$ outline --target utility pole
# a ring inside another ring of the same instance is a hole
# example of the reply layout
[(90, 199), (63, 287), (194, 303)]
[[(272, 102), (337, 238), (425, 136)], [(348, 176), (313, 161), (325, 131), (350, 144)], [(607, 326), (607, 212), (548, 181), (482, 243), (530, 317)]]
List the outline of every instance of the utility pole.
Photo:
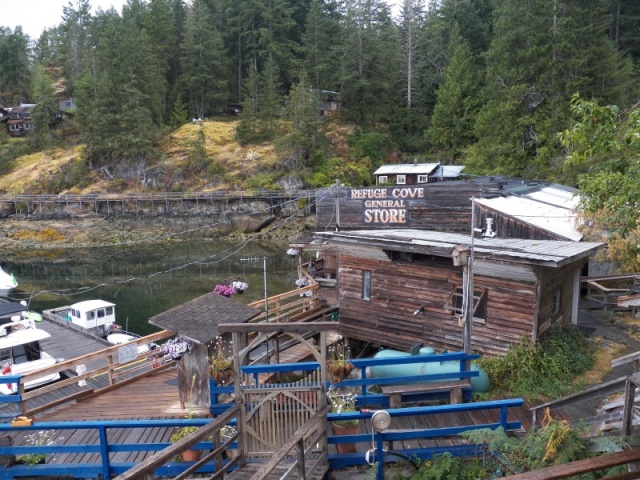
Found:
[(465, 353), (471, 353), (471, 345), (473, 330), (474, 298), (474, 278), (473, 274), (474, 258), (475, 215), (475, 197), (472, 197), (471, 227), (470, 232), (471, 237), (470, 241), (468, 258), (467, 259), (466, 274), (463, 285), (464, 295), (464, 303), (466, 307), (464, 311), (463, 348)]
[(336, 196), (336, 200), (335, 204), (336, 212), (336, 227), (335, 231), (338, 232), (340, 231), (340, 210), (339, 197), (340, 193), (339, 188), (339, 180), (337, 179), (335, 180)]

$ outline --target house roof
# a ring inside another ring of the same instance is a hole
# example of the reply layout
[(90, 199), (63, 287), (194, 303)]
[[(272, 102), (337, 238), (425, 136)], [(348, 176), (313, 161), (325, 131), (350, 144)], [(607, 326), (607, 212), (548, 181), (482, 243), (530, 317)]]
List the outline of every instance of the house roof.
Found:
[[(576, 210), (580, 198), (577, 194), (577, 190), (559, 185), (540, 185), (535, 187), (529, 186), (509, 190), (510, 196), (490, 199), (478, 198), (474, 199), (478, 204), (505, 215), (510, 216), (525, 224), (541, 229), (570, 240), (579, 241), (584, 237), (577, 229), (578, 221)], [(520, 193), (516, 197), (515, 193)]]
[(150, 318), (149, 323), (158, 327), (174, 332), (187, 339), (204, 344), (214, 341), (218, 334), (217, 326), (222, 323), (244, 323), (258, 315), (261, 311), (226, 297), (210, 292)]
[(378, 168), (374, 173), (374, 175), (385, 175), (408, 174), (430, 174), (440, 165), (437, 163), (420, 163), (418, 164), (404, 164), (384, 165)]
[[(521, 239), (487, 238), (473, 238), (475, 255), (487, 259), (506, 262), (532, 264), (550, 267), (560, 267), (586, 257), (604, 247), (605, 243), (597, 242), (553, 241)], [(411, 252), (451, 258), (454, 246), (471, 244), (469, 235), (412, 229), (390, 229), (388, 230), (365, 230), (334, 232), (318, 232), (315, 236), (337, 246), (345, 244), (360, 245), (372, 245), (386, 250)]]
[(456, 178), (460, 176), (465, 167), (460, 165), (439, 165), (439, 166), (433, 176), (435, 177), (450, 178)]

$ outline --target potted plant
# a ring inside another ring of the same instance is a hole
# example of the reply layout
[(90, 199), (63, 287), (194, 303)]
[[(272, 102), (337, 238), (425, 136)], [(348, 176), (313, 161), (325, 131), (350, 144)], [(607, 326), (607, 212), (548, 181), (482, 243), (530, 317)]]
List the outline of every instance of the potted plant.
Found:
[(225, 354), (223, 342), (221, 336), (217, 336), (215, 342), (214, 353), (210, 360), (210, 371), (211, 377), (215, 380), (217, 384), (223, 384), (233, 377), (233, 364), (232, 359)]
[(235, 291), (238, 294), (242, 294), (248, 288), (248, 284), (245, 282), (239, 281), (236, 281), (232, 282), (231, 286)]
[[(335, 413), (339, 414), (343, 413), (356, 412), (355, 403), (356, 399), (356, 395), (348, 389), (340, 389), (340, 392), (332, 386), (327, 393), (328, 399), (331, 406), (331, 413)], [(340, 420), (332, 422), (332, 431), (334, 435), (354, 435), (358, 433), (358, 419), (350, 419), (348, 420)], [(335, 445), (339, 453), (356, 453), (356, 448), (355, 443), (339, 443)]]
[(332, 382), (333, 383), (339, 383), (350, 375), (353, 370), (353, 364), (349, 362), (349, 350), (345, 343), (343, 338), (339, 338), (337, 342), (330, 348), (330, 356), (327, 362), (327, 371)]
[(215, 293), (226, 297), (230, 297), (236, 293), (235, 289), (231, 286), (219, 284), (218, 284), (213, 288), (213, 293)]
[(286, 252), (287, 255), (291, 257), (296, 257), (299, 253), (299, 251), (297, 249), (293, 248), (289, 248)]
[[(29, 434), (25, 438), (25, 446), (48, 446), (55, 445), (55, 430), (48, 430), (46, 431), (40, 431)], [(28, 465), (35, 465), (45, 463), (46, 458), (46, 454), (42, 453), (35, 453), (17, 456), (17, 460), (22, 463)]]
[[(198, 427), (194, 426), (187, 426), (178, 428), (174, 431), (170, 438), (171, 443), (175, 443), (183, 439), (198, 430)], [(182, 452), (181, 457), (183, 461), (196, 461), (200, 459), (202, 453), (201, 450), (190, 449)], [(192, 418), (191, 414), (185, 417), (186, 419)]]
[(171, 339), (166, 342), (161, 346), (161, 350), (164, 355), (169, 355), (173, 360), (178, 360), (186, 353), (188, 353), (192, 350), (193, 346), (191, 342), (187, 340), (180, 337), (176, 337)]
[(237, 430), (233, 426), (229, 425), (225, 425), (225, 426), (221, 428), (220, 432), (223, 443), (228, 443), (226, 451), (227, 458), (231, 460), (238, 456), (238, 452), (237, 448), (232, 448), (230, 443), (233, 437), (237, 434)]
[(304, 277), (300, 277), (295, 281), (295, 285), (299, 288), (302, 288), (308, 285), (309, 285), (308, 279)]

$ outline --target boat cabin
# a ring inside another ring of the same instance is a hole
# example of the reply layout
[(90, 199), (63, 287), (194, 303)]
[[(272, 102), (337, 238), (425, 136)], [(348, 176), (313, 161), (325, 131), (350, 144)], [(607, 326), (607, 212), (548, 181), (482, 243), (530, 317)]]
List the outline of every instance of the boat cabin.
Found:
[(71, 305), (68, 312), (68, 319), (74, 324), (85, 329), (94, 329), (107, 331), (116, 323), (115, 314), (115, 304), (102, 300), (87, 300)]

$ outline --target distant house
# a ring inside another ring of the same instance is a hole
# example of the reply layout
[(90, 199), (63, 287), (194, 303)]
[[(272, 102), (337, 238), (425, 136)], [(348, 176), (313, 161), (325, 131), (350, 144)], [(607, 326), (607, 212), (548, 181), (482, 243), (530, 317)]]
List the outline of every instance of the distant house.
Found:
[(67, 112), (76, 109), (76, 105), (74, 99), (72, 98), (65, 98), (67, 99), (60, 100), (59, 103), (59, 108), (60, 112)]
[(31, 114), (32, 110), (35, 105), (28, 104), (24, 104), (19, 107), (9, 107), (4, 109), (5, 113), (0, 119), (0, 121), (6, 125), (8, 134), (14, 137), (21, 137), (34, 130), (34, 124)]
[[(337, 258), (337, 288), (340, 332), (347, 337), (372, 345), (383, 345), (407, 351), (420, 341), (437, 349), (459, 350), (463, 348), (463, 323), (464, 263), (453, 261), (458, 251), (466, 251), (471, 240), (468, 235), (411, 229), (317, 232), (308, 247)], [(604, 247), (604, 243), (493, 238), (474, 238), (473, 324), (470, 347), (473, 351), (488, 354), (503, 354), (523, 337), (535, 342), (555, 325), (577, 324), (582, 265), (591, 254)]]
[(412, 164), (396, 164), (384, 165), (377, 169), (374, 173), (376, 180), (376, 185), (387, 185), (391, 184), (398, 185), (418, 185), (432, 182), (458, 179), (461, 175), (464, 166), (445, 166), (438, 163), (419, 163), (415, 162)]
[(325, 90), (321, 90), (320, 92), (322, 96), (322, 103), (321, 116), (325, 116), (324, 117), (336, 115), (340, 108), (340, 103), (338, 99), (339, 93), (337, 92)]

